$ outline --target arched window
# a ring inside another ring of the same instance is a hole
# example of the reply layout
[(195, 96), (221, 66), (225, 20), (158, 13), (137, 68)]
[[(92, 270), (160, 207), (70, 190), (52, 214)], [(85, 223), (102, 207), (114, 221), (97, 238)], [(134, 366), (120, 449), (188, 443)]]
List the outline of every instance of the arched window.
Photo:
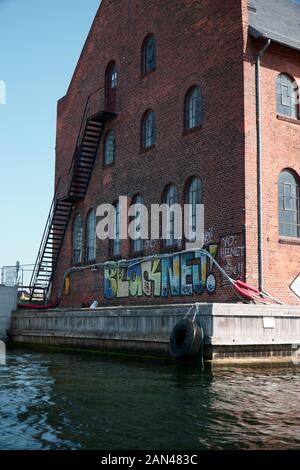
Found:
[(144, 115), (144, 117), (142, 123), (142, 145), (144, 149), (147, 149), (155, 145), (156, 139), (156, 117), (154, 111), (150, 110)]
[(117, 72), (116, 65), (114, 62), (111, 66), (110, 71), (110, 78), (109, 76), (110, 84), (110, 88), (112, 89), (116, 89), (117, 87)]
[(115, 211), (114, 215), (113, 228), (114, 229), (113, 233), (114, 237), (111, 244), (111, 254), (114, 256), (119, 256), (121, 255), (122, 245), (120, 237), (121, 231), (121, 220), (120, 205), (117, 201), (114, 205)]
[(201, 92), (200, 87), (196, 86), (191, 88), (187, 94), (185, 102), (185, 129), (189, 130), (200, 126), (202, 119), (202, 96)]
[(143, 211), (144, 199), (142, 195), (138, 193), (132, 200), (132, 205), (135, 206), (134, 209), (134, 214), (132, 215), (134, 218), (133, 225), (134, 223), (134, 233), (139, 236), (135, 239), (132, 239), (132, 252), (135, 253), (139, 253), (143, 251), (144, 243), (142, 236), (143, 215)]
[(299, 90), (295, 80), (285, 74), (280, 74), (277, 79), (277, 111), (278, 113), (295, 119), (299, 119)]
[[(165, 247), (170, 247), (175, 246), (177, 241), (175, 237), (175, 215), (174, 210), (169, 210), (164, 214), (165, 218), (163, 225), (166, 227), (166, 234), (163, 234), (164, 244)], [(164, 196), (164, 203), (171, 209), (173, 205), (178, 203), (178, 194), (175, 185), (171, 184), (166, 188)]]
[(73, 227), (73, 262), (76, 264), (81, 262), (82, 260), (82, 251), (83, 229), (82, 217), (78, 213), (74, 220)]
[(299, 186), (296, 178), (294, 174), (289, 170), (285, 170), (281, 172), (279, 179), (279, 232), (281, 236), (294, 237), (300, 237), (299, 226)]
[(88, 214), (86, 222), (86, 260), (88, 261), (92, 261), (96, 259), (96, 213), (94, 209), (92, 209)]
[(192, 242), (196, 240), (196, 235), (201, 235), (196, 233), (197, 225), (198, 222), (197, 217), (198, 216), (197, 205), (203, 204), (203, 197), (202, 182), (199, 177), (193, 177), (190, 181), (187, 187), (186, 198), (186, 202), (189, 206), (188, 211), (188, 226), (189, 232), (188, 241)]
[(145, 40), (143, 44), (142, 55), (142, 68), (143, 74), (146, 74), (156, 69), (156, 41), (154, 36), (150, 34)]
[(116, 131), (112, 130), (107, 133), (105, 140), (104, 151), (104, 163), (107, 167), (107, 165), (111, 165), (115, 160), (116, 148), (116, 139), (115, 132)]
[(117, 70), (116, 65), (113, 61), (108, 66), (106, 70), (106, 74), (105, 81), (106, 83), (105, 88), (106, 100), (105, 98), (106, 106), (106, 110), (110, 112), (116, 112), (116, 94), (118, 82)]

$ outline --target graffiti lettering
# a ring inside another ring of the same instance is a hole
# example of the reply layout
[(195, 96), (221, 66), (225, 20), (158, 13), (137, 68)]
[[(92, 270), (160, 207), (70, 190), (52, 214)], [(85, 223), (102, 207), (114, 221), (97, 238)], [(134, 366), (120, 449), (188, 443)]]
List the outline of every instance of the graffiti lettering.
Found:
[[(196, 251), (194, 252), (185, 253), (151, 261), (145, 261), (139, 264), (134, 260), (130, 261), (127, 268), (121, 267), (112, 269), (107, 267), (104, 272), (104, 297), (107, 299), (148, 296), (161, 297), (190, 296), (194, 294), (202, 295), (207, 290), (211, 295), (216, 287), (215, 277), (213, 273), (213, 262), (202, 252)], [(218, 249), (218, 245), (211, 245), (205, 248), (215, 259)]]
[[(244, 276), (244, 261), (245, 257), (244, 234), (236, 234), (234, 235), (229, 235), (221, 238), (220, 243), (220, 263), (227, 275), (235, 279), (239, 279), (243, 280)], [(222, 285), (228, 284), (228, 279), (223, 275), (221, 276)]]

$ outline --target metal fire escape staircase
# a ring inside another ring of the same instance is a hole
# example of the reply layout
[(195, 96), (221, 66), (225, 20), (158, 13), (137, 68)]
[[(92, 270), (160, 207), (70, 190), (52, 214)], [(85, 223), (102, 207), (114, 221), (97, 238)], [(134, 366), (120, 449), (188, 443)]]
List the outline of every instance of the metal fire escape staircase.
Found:
[(115, 110), (105, 110), (110, 107), (105, 104), (104, 89), (100, 89), (89, 96), (84, 113), (74, 154), (68, 174), (58, 179), (55, 191), (37, 257), (30, 284), (30, 295), (31, 301), (46, 301), (49, 295), (53, 276), (61, 250), (69, 221), (73, 205), (78, 201), (83, 200), (86, 194), (94, 165), (106, 122), (112, 119), (116, 116)]

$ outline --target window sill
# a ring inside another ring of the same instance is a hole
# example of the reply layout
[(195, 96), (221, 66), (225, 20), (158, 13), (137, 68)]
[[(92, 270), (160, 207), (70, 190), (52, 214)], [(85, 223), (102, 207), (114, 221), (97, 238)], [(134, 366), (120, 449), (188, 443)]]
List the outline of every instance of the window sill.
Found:
[(155, 145), (151, 145), (150, 147), (145, 148), (141, 148), (140, 153), (141, 154), (145, 154), (149, 152), (155, 148)]
[(78, 262), (76, 262), (72, 261), (72, 267), (82, 267), (83, 263), (82, 261)]
[(277, 119), (282, 121), (298, 125), (300, 125), (300, 121), (299, 119), (291, 118), (290, 117), (279, 114), (277, 114)]
[(88, 260), (87, 262), (87, 260), (81, 263), (83, 264), (80, 264), (84, 267), (94, 266), (96, 262), (96, 259), (92, 260)]
[(103, 162), (103, 167), (104, 169), (113, 167), (114, 165), (115, 167), (115, 161), (113, 161), (113, 162), (108, 164), (104, 163)]
[(172, 245), (174, 246), (161, 246), (160, 251), (161, 254), (170, 254), (178, 252), (179, 250), (177, 245)]
[(108, 262), (112, 262), (117, 263), (117, 262), (122, 260), (123, 259), (121, 255), (111, 255), (107, 261)]
[(142, 251), (138, 251), (140, 252), (131, 252), (130, 255), (130, 259), (134, 259), (133, 260), (135, 259), (144, 257), (144, 252)]
[(295, 245), (299, 245), (300, 247), (300, 238), (290, 237), (280, 237), (279, 242), (280, 244)]
[(186, 136), (193, 133), (198, 131), (201, 130), (202, 126), (203, 125), (199, 125), (199, 126), (189, 129), (184, 129), (183, 134), (181, 135)]
[(141, 77), (143, 79), (147, 77), (156, 71), (156, 68), (153, 68), (153, 69), (147, 72), (142, 72)]

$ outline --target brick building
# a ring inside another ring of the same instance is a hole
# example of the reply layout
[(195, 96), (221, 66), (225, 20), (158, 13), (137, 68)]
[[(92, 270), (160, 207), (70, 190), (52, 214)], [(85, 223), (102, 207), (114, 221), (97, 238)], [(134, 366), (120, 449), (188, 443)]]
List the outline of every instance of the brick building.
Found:
[[(289, 0), (163, 0), (102, 0), (66, 95), (58, 102), (56, 157), (56, 195), (39, 255), (35, 276), (36, 290), (43, 281), (43, 265), (53, 257), (52, 297), (57, 295), (63, 282), (64, 273), (73, 266), (83, 269), (69, 276), (62, 302), (65, 307), (85, 305), (96, 299), (105, 304), (123, 304), (202, 301), (238, 301), (226, 280), (206, 257), (196, 252), (171, 256), (185, 249), (185, 240), (171, 240), (166, 243), (156, 240), (115, 242), (95, 240), (96, 210), (100, 203), (115, 203), (120, 194), (132, 201), (143, 201), (146, 206), (173, 201), (182, 204), (192, 199), (205, 204), (205, 247), (231, 277), (239, 278), (265, 290), (286, 303), (299, 303), (299, 299), (289, 287), (300, 272), (300, 240), (299, 227), (300, 127), (297, 84), (300, 80), (300, 6)], [(88, 269), (96, 263), (147, 256), (162, 252), (171, 255), (163, 261), (147, 261), (133, 268)]]

